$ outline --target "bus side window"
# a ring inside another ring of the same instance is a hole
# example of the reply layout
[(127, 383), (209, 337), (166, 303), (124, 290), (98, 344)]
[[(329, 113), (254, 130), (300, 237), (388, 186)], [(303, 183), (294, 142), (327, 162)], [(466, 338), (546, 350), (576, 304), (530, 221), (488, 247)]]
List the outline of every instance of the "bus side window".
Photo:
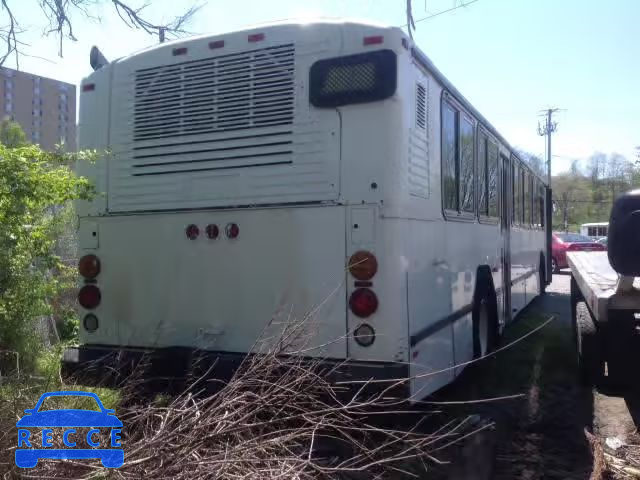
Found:
[(466, 212), (475, 212), (475, 202), (474, 185), (475, 181), (474, 166), (474, 126), (472, 121), (465, 116), (460, 117), (460, 169), (459, 188), (460, 210)]
[(488, 185), (487, 176), (487, 142), (488, 142), (486, 134), (480, 132), (478, 146), (478, 164), (477, 168), (478, 184), (478, 213), (481, 217), (488, 216), (488, 196), (487, 189)]
[(512, 184), (511, 193), (512, 193), (511, 198), (511, 202), (512, 206), (511, 211), (512, 212), (511, 216), (512, 224), (517, 225), (517, 207), (516, 209), (517, 203), (517, 167), (512, 156), (511, 171), (511, 186)]
[(488, 187), (488, 217), (498, 218), (498, 145), (488, 140), (487, 151), (487, 165)]
[(515, 203), (514, 208), (514, 222), (517, 226), (522, 224), (522, 195), (521, 191), (522, 185), (522, 181), (521, 170), (518, 164), (515, 162), (514, 173), (514, 199)]
[(532, 205), (531, 197), (530, 178), (529, 173), (525, 170), (523, 170), (523, 187), (524, 196), (523, 194), (524, 219), (523, 221), (525, 228), (531, 228), (531, 203)]
[(540, 225), (543, 229), (545, 226), (545, 191), (544, 186), (541, 185), (539, 188), (539, 197), (540, 219)]
[(445, 210), (458, 210), (457, 166), (458, 162), (457, 134), (456, 129), (458, 112), (448, 103), (443, 101), (442, 106), (442, 171), (443, 205)]

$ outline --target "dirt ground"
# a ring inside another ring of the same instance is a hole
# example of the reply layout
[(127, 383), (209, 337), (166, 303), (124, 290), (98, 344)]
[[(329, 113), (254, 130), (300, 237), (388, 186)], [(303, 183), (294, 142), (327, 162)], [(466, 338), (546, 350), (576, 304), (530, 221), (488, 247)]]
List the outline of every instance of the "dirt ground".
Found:
[[(475, 450), (484, 456), (487, 442), (495, 445), (491, 459), (470, 459), (453, 466), (448, 478), (457, 479), (489, 478), (498, 480), (517, 479), (589, 479), (593, 468), (593, 456), (584, 431), (593, 432), (605, 447), (605, 452), (624, 457), (625, 445), (615, 451), (607, 448), (604, 440), (616, 438), (626, 445), (640, 445), (636, 432), (640, 419), (640, 396), (623, 398), (598, 392), (579, 386), (577, 382), (577, 361), (573, 342), (569, 296), (570, 276), (568, 270), (556, 275), (545, 296), (536, 299), (505, 332), (503, 345), (519, 338), (554, 315), (555, 320), (538, 332), (485, 362), (466, 371), (459, 380), (435, 397), (446, 400), (466, 398), (479, 399), (521, 394), (521, 398), (469, 405), (461, 408), (457, 413), (477, 414), (495, 423), (493, 438), (484, 436)], [(602, 478), (639, 478), (617, 474)], [(491, 468), (491, 473), (480, 475), (480, 470)]]

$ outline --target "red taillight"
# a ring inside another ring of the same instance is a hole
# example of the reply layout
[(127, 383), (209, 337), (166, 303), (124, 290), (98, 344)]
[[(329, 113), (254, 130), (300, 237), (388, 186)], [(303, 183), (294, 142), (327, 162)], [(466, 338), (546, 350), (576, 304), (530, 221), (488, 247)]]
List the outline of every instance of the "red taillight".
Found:
[(385, 37), (381, 36), (368, 36), (363, 38), (363, 45), (366, 46), (371, 45), (382, 44)]
[(82, 87), (82, 91), (85, 92), (94, 91), (95, 89), (95, 84), (91, 83), (87, 83), (89, 84), (84, 84)]
[(219, 234), (219, 229), (217, 225), (213, 224), (210, 224), (205, 228), (208, 239), (214, 239), (218, 238)]
[(348, 268), (352, 276), (358, 280), (363, 281), (371, 279), (376, 274), (378, 267), (377, 259), (372, 253), (364, 250), (362, 250), (353, 254), (349, 259)]
[(234, 239), (238, 237), (239, 233), (239, 226), (235, 223), (231, 223), (226, 226), (225, 231), (227, 237), (231, 239)]
[(196, 224), (191, 224), (187, 226), (185, 231), (187, 238), (191, 240), (195, 240), (199, 235), (199, 229)]
[(223, 40), (219, 40), (217, 41), (213, 41), (208, 44), (210, 49), (214, 49), (223, 48), (225, 44), (225, 41)]
[(351, 295), (349, 301), (349, 305), (352, 312), (359, 317), (364, 318), (368, 317), (374, 313), (375, 313), (378, 307), (378, 298), (372, 290), (365, 288), (357, 288)]
[(265, 36), (264, 33), (259, 33), (255, 34), (250, 34), (248, 37), (248, 41), (252, 43), (254, 42), (258, 42), (264, 40)]
[(101, 300), (101, 293), (98, 287), (94, 285), (85, 285), (79, 290), (78, 295), (78, 301), (80, 305), (86, 309), (92, 309), (98, 306)]
[(93, 254), (89, 254), (84, 256), (80, 258), (78, 265), (78, 269), (81, 276), (87, 279), (92, 279), (96, 277), (100, 272), (101, 266), (100, 261), (97, 256)]

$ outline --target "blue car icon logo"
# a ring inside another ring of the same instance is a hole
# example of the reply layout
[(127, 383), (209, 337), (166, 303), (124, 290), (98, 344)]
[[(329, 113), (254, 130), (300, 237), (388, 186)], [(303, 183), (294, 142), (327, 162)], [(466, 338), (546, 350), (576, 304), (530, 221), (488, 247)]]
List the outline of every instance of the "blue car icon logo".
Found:
[[(15, 463), (20, 468), (34, 468), (40, 459), (100, 459), (105, 468), (118, 468), (124, 464), (124, 454), (120, 442), (120, 434), (123, 424), (115, 415), (115, 410), (105, 408), (97, 395), (91, 392), (75, 391), (60, 391), (46, 393), (41, 396), (34, 408), (25, 410), (25, 415), (15, 424), (18, 429), (18, 447), (15, 453)], [(44, 400), (53, 397), (88, 397), (96, 402), (98, 410), (72, 409), (59, 409), (40, 411)], [(65, 448), (53, 448), (53, 429), (62, 430), (62, 438)], [(109, 440), (107, 446), (100, 443), (100, 428), (109, 430)], [(89, 448), (76, 448), (78, 441), (86, 439)], [(75, 428), (91, 428), (85, 435), (81, 435)]]

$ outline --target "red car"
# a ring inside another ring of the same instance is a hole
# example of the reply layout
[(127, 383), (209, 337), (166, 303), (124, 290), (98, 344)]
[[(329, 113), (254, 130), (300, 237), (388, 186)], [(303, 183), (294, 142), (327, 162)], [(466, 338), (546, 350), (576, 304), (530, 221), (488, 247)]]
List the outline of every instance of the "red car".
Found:
[(602, 251), (606, 250), (606, 246), (596, 242), (588, 237), (574, 233), (552, 233), (552, 264), (553, 272), (557, 272), (562, 268), (568, 268), (566, 253), (569, 251)]

